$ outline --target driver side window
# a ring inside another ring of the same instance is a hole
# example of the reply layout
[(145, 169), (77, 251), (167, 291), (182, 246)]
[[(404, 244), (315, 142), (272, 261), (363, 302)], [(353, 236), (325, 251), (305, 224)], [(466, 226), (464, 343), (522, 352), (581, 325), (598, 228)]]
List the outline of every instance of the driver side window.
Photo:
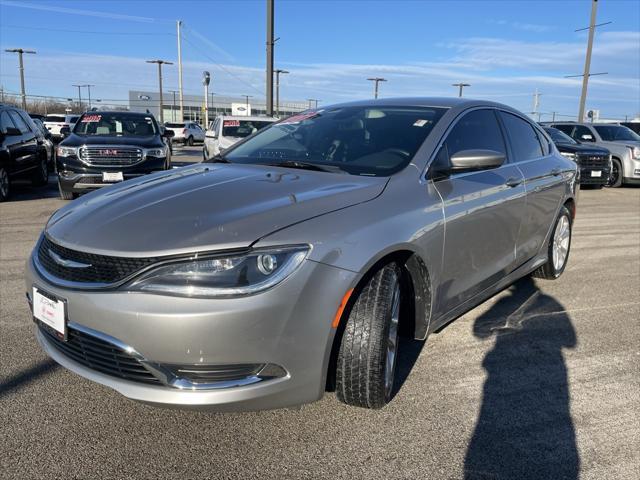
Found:
[(473, 111), (465, 115), (457, 123), (450, 132), (445, 142), (450, 157), (461, 151), (482, 149), (483, 150), (493, 150), (506, 155), (506, 150), (504, 140), (494, 112), (493, 110), (485, 109)]

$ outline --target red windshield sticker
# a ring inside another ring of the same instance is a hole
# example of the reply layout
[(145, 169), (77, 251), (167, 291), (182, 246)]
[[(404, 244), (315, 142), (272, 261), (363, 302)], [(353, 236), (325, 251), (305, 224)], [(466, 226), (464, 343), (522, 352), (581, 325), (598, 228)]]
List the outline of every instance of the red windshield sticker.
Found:
[(81, 122), (99, 122), (101, 119), (101, 115), (87, 115), (82, 118)]
[(311, 111), (313, 112), (301, 113), (303, 114), (294, 115), (280, 122), (280, 124), (292, 124), (299, 123), (305, 120), (310, 119), (318, 115), (318, 111)]
[(224, 127), (239, 127), (240, 125), (240, 121), (238, 120), (225, 120), (223, 124)]

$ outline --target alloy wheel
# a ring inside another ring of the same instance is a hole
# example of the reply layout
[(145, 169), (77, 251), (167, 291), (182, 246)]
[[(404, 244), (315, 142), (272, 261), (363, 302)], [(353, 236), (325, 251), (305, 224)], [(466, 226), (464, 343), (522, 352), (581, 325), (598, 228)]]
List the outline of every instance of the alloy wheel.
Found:
[(400, 306), (400, 285), (397, 281), (394, 289), (392, 298), (391, 315), (387, 336), (386, 349), (386, 354), (385, 375), (384, 379), (385, 385), (385, 398), (390, 399), (394, 383), (395, 369), (398, 347), (398, 330)]
[(554, 269), (559, 272), (563, 267), (566, 261), (568, 254), (571, 233), (570, 228), (570, 223), (569, 219), (565, 214), (559, 218), (554, 234), (552, 253), (552, 258)]

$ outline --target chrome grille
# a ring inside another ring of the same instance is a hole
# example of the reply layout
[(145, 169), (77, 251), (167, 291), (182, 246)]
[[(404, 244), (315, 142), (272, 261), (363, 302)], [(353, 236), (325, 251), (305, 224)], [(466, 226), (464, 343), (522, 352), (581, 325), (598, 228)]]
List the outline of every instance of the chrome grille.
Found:
[(86, 163), (93, 166), (128, 166), (133, 165), (143, 160), (143, 152), (142, 148), (113, 146), (93, 146), (89, 147), (85, 146), (79, 149), (79, 155), (81, 160)]
[(40, 330), (51, 345), (64, 355), (86, 367), (108, 375), (131, 381), (158, 385), (162, 382), (144, 367), (140, 361), (122, 348), (105, 340), (68, 326), (67, 334), (68, 338), (66, 342), (60, 339), (56, 332), (46, 325), (38, 323)]

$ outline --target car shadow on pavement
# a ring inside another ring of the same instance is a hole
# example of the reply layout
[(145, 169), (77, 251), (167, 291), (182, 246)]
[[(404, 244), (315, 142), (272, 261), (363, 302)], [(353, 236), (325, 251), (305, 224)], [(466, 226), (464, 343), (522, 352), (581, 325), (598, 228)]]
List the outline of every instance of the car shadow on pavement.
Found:
[(495, 338), (495, 346), (485, 356), (483, 366), (487, 373), (480, 412), (465, 458), (465, 479), (578, 479), (580, 462), (570, 410), (567, 371), (562, 352), (562, 348), (574, 348), (578, 342), (569, 316), (558, 301), (539, 290), (531, 277), (519, 281), (508, 290), (510, 294), (501, 299), (488, 311), (476, 319), (473, 330), (476, 337), (483, 339)]
[(0, 380), (0, 397), (4, 396), (21, 387), (38, 379), (43, 376), (51, 373), (60, 367), (59, 365), (51, 359), (47, 359), (40, 362), (30, 368), (20, 372), (6, 379)]

